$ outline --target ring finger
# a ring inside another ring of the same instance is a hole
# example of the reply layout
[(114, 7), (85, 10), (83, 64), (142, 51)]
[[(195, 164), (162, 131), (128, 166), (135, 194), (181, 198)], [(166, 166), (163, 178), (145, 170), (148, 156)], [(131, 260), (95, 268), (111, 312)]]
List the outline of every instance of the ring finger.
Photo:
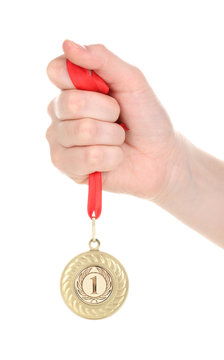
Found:
[(61, 145), (65, 147), (81, 146), (94, 145), (112, 145), (116, 146), (120, 145), (124, 142), (125, 138), (125, 131), (121, 126), (116, 123), (112, 123), (94, 119), (88, 118), (76, 120), (59, 121), (55, 123), (56, 129), (56, 141)]

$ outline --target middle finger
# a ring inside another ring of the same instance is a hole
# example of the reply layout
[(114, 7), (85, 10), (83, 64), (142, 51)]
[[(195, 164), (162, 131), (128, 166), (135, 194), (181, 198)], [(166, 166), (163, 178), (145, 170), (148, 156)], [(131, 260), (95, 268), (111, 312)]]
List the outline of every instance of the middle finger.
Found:
[(89, 117), (100, 120), (111, 122), (116, 122), (119, 116), (120, 112), (120, 108), (118, 103), (113, 97), (99, 93), (95, 92), (73, 89), (71, 90), (66, 90), (62, 91), (60, 95), (53, 100), (54, 107), (56, 116), (60, 120), (81, 119), (79, 118)]

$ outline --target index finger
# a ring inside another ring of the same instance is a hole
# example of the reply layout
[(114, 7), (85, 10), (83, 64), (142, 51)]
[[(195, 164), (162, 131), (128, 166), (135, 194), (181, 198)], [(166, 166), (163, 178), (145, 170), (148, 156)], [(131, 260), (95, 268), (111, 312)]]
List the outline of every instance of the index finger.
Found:
[(66, 58), (64, 54), (57, 57), (51, 61), (50, 62), (47, 67), (47, 74), (50, 80), (54, 85), (62, 90), (65, 90), (74, 89), (74, 86), (69, 76), (67, 69), (66, 62)]

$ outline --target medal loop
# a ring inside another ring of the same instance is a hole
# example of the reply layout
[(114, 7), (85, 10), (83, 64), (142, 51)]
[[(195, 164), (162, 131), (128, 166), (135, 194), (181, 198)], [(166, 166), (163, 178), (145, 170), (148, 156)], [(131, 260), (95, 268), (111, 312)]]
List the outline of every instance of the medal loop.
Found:
[[(92, 238), (89, 242), (90, 251), (91, 250), (99, 250), (100, 245), (100, 241), (97, 239), (95, 239), (95, 242)], [(98, 244), (93, 246), (92, 244), (96, 244), (96, 243)]]

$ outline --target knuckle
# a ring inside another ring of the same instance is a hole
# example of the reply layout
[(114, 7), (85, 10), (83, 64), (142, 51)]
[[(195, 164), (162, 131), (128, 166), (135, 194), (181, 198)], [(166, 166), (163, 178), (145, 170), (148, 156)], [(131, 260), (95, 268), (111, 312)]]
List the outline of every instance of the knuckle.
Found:
[(51, 100), (47, 107), (47, 112), (50, 117), (52, 117), (54, 112), (54, 100), (55, 99)]
[(94, 45), (95, 61), (96, 59), (97, 68), (103, 68), (107, 66), (109, 61), (109, 56), (110, 52), (109, 51), (105, 45), (101, 43), (99, 43)]
[(80, 120), (79, 124), (77, 126), (77, 130), (75, 125), (73, 128), (74, 134), (75, 136), (77, 131), (80, 142), (85, 144), (86, 143), (91, 143), (91, 140), (95, 137), (96, 133), (96, 127), (94, 123), (94, 120), (90, 119), (86, 119), (84, 120)]
[(56, 97), (52, 100), (52, 105), (53, 111), (57, 119), (62, 120), (61, 111), (60, 112), (61, 105), (60, 107), (61, 101), (62, 93)]
[(47, 140), (48, 142), (49, 140), (49, 129), (48, 127), (45, 133), (45, 137)]
[(71, 142), (71, 129), (73, 129), (73, 127), (71, 123), (67, 121), (59, 121), (59, 123), (57, 125), (57, 132), (56, 130), (57, 136), (57, 141), (61, 144), (66, 147), (70, 147), (72, 145)]
[(66, 110), (70, 113), (74, 111), (75, 109), (75, 105), (73, 92), (71, 91), (63, 91), (65, 92), (61, 93), (60, 102), (62, 107), (68, 109)]
[(50, 142), (52, 138), (52, 126), (49, 126), (46, 131), (45, 134), (45, 138), (46, 138), (48, 142)]
[(99, 51), (103, 51), (107, 50), (106, 46), (104, 44), (100, 43), (96, 44), (96, 45), (99, 50)]
[(49, 62), (46, 69), (47, 74), (50, 79), (51, 79), (52, 70), (53, 66), (53, 61), (55, 60), (53, 60)]
[(84, 176), (74, 176), (73, 179), (77, 184), (84, 184), (86, 181), (86, 177)]
[(131, 65), (132, 71), (135, 75), (139, 77), (144, 78), (144, 76), (142, 72), (137, 66)]
[(52, 60), (51, 60), (47, 66), (46, 71), (49, 78), (53, 83), (58, 76), (58, 74), (62, 74), (64, 71), (64, 59), (60, 58), (56, 58)]
[(67, 127), (67, 122), (65, 121), (59, 121), (56, 126), (56, 136), (58, 141), (62, 136), (63, 138), (65, 133), (67, 135), (68, 132)]
[(65, 104), (69, 112), (69, 113), (74, 114), (80, 112), (85, 106), (85, 97), (73, 90), (72, 91), (68, 91), (68, 92), (66, 95)]
[(87, 152), (87, 162), (90, 167), (94, 167), (101, 163), (103, 158), (103, 154), (102, 150), (98, 147), (90, 147)]
[(63, 168), (62, 167), (63, 161), (63, 154), (61, 150), (60, 151), (59, 147), (55, 147), (55, 148), (51, 150), (51, 160), (54, 165), (59, 169)]
[(56, 127), (58, 135), (60, 133), (64, 134), (65, 132), (68, 133), (69, 133), (69, 130), (67, 129), (68, 127), (68, 121), (58, 121), (57, 125)]
[(136, 73), (140, 72), (140, 70), (137, 66), (133, 65), (131, 65), (132, 71), (136, 72)]

